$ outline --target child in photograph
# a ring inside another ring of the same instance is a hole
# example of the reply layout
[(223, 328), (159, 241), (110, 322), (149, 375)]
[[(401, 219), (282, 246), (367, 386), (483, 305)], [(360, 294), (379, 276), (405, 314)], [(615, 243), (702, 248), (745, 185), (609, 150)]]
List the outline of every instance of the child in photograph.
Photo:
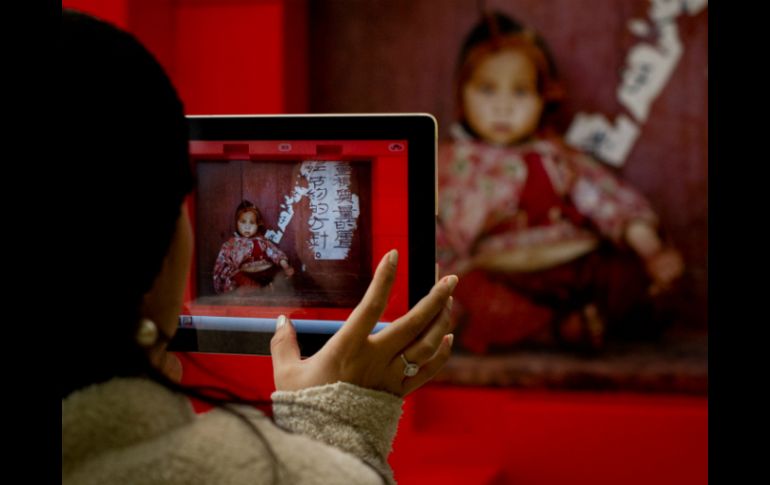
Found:
[(286, 254), (278, 248), (276, 244), (264, 237), (266, 230), (262, 216), (258, 208), (248, 200), (244, 200), (237, 208), (235, 214), (236, 233), (222, 245), (215, 263), (213, 275), (215, 293), (221, 294), (233, 291), (240, 287), (263, 287), (271, 284), (280, 267), (288, 278), (294, 274), (294, 269), (290, 266)]
[(602, 348), (609, 330), (655, 334), (653, 299), (665, 293), (684, 270), (680, 254), (660, 239), (657, 216), (643, 196), (589, 156), (565, 145), (551, 121), (553, 109), (565, 95), (547, 48), (539, 36), (502, 14), (487, 15), (466, 39), (458, 66), (456, 91), (459, 121), (453, 128), (453, 141), (439, 148), (439, 223), (437, 229), (439, 257), (442, 274), (456, 273), (463, 276), (454, 296), (456, 303), (454, 312), (460, 345), (467, 351), (482, 353), (527, 342), (561, 344), (571, 349), (594, 350)]

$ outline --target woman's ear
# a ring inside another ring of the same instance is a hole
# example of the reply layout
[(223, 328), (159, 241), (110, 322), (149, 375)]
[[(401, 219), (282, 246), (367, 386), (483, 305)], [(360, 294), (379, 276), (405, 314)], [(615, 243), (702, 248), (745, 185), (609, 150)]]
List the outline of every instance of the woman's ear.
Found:
[(158, 367), (161, 372), (174, 382), (179, 383), (181, 382), (183, 374), (183, 367), (178, 357), (172, 352), (165, 351), (161, 357), (162, 361)]

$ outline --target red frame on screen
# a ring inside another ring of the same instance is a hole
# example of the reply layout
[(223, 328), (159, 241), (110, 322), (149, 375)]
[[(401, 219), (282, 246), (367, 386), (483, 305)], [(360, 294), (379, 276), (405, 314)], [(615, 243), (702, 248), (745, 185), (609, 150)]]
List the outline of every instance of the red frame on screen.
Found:
[[(315, 160), (320, 161), (371, 160), (371, 196), (372, 274), (384, 254), (393, 248), (399, 251), (398, 273), (391, 291), (389, 303), (380, 321), (389, 322), (408, 312), (408, 274), (409, 262), (408, 239), (408, 145), (406, 140), (324, 140), (224, 141), (190, 141), (190, 152), (193, 163), (197, 160), (228, 159), (243, 159), (246, 154), (252, 159), (285, 160)], [(195, 285), (196, 263), (194, 258), (186, 287), (182, 315), (275, 318), (282, 314), (297, 319), (310, 319), (340, 321), (346, 320), (352, 308), (253, 306), (224, 306), (196, 304), (197, 290)], [(187, 198), (186, 203), (190, 216), (195, 214), (195, 199), (194, 194)], [(241, 148), (236, 152), (223, 154), (223, 144), (231, 144)], [(334, 153), (324, 153), (323, 147), (335, 146)], [(195, 217), (190, 217), (195, 232)], [(290, 152), (286, 151), (287, 145), (291, 146)]]

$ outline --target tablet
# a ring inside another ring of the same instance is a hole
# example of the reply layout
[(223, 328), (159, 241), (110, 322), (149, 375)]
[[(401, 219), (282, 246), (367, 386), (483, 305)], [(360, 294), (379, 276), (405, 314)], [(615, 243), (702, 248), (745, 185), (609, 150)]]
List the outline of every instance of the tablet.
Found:
[(188, 116), (190, 131), (190, 156), (198, 184), (186, 201), (194, 233), (194, 255), (177, 332), (169, 350), (268, 355), (277, 316), (288, 315), (296, 328), (302, 356), (312, 355), (339, 329), (366, 291), (379, 260), (392, 248), (399, 251), (398, 272), (387, 307), (374, 333), (402, 315), (427, 294), (437, 279), (435, 224), (437, 205), (436, 156), (437, 126), (434, 116), (428, 114)]

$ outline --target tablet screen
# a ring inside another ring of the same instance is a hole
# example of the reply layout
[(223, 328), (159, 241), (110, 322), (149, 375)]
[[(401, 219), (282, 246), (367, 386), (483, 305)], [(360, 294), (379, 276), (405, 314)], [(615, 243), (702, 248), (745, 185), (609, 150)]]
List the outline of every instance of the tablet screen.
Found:
[[(195, 250), (180, 320), (180, 330), (196, 330), (194, 350), (247, 353), (267, 353), (278, 315), (289, 315), (298, 332), (303, 353), (309, 354), (339, 328), (363, 296), (380, 259), (391, 249), (399, 250), (398, 272), (387, 307), (375, 331), (407, 312), (410, 306), (410, 271), (418, 267), (411, 262), (414, 240), (410, 245), (410, 141), (408, 132), (404, 138), (356, 138), (300, 138), (296, 136), (270, 139), (244, 137), (242, 132), (237, 138), (193, 137), (190, 143), (191, 162), (197, 179), (196, 190), (186, 199), (194, 234)], [(431, 260), (418, 271), (434, 272), (435, 251)], [(432, 237), (425, 245), (436, 251)], [(433, 193), (431, 184), (422, 191)], [(423, 211), (434, 212), (431, 206)]]

